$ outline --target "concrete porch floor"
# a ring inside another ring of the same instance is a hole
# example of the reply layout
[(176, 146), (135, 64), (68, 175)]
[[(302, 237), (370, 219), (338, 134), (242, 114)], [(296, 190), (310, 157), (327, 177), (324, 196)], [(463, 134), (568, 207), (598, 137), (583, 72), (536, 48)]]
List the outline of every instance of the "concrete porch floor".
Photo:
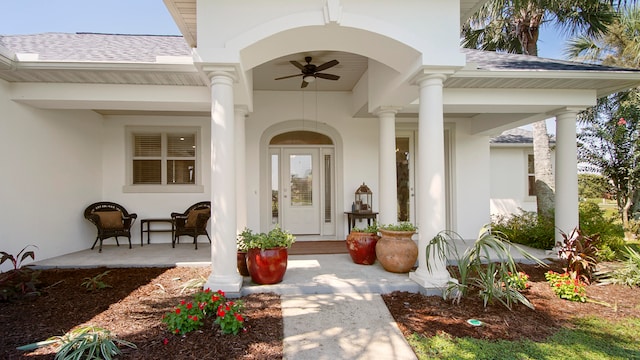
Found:
[[(377, 260), (374, 265), (360, 265), (353, 263), (348, 254), (315, 254), (313, 255), (289, 255), (287, 271), (282, 283), (271, 285), (259, 285), (252, 283), (250, 276), (244, 278), (241, 295), (259, 292), (270, 292), (293, 295), (310, 294), (359, 294), (374, 293), (381, 294), (396, 291), (420, 292), (422, 288), (405, 274), (388, 273)], [(193, 243), (178, 244), (173, 248), (167, 243), (159, 244), (135, 245), (130, 249), (125, 245), (103, 245), (103, 252), (99, 253), (97, 247), (93, 250), (89, 249), (31, 263), (37, 268), (43, 269), (52, 268), (130, 267), (155, 267), (200, 266), (206, 267), (211, 265), (211, 248), (209, 243), (198, 244), (198, 250), (194, 250)], [(525, 250), (539, 259), (544, 259), (549, 256), (541, 250), (527, 248)], [(514, 251), (513, 255), (516, 261), (527, 261)], [(462, 243), (458, 248), (461, 254), (468, 244)]]

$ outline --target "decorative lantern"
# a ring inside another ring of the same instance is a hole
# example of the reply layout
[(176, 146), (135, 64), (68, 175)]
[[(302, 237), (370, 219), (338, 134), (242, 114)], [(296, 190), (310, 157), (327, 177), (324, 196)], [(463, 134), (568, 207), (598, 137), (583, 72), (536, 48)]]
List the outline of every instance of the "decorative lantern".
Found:
[(372, 193), (368, 186), (364, 183), (357, 189), (355, 193), (354, 212), (367, 213), (372, 212)]

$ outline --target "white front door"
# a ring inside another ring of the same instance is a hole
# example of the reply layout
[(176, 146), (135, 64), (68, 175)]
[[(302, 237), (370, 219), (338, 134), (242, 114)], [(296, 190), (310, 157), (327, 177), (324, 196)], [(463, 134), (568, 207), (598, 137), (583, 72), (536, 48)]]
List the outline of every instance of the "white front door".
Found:
[(320, 176), (318, 148), (285, 148), (283, 152), (282, 173), (282, 227), (292, 233), (297, 235), (320, 234)]

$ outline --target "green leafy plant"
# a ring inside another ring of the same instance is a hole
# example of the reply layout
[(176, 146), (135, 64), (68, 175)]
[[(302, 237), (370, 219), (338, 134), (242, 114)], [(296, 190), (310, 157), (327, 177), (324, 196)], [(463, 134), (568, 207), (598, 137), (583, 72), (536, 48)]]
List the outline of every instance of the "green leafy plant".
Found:
[(237, 245), (237, 251), (242, 252), (247, 252), (248, 248), (249, 242), (255, 234), (249, 228), (245, 228), (237, 237), (236, 239)]
[(526, 273), (519, 271), (521, 272), (513, 273), (509, 272), (506, 278), (506, 282), (505, 286), (508, 286), (516, 289), (520, 291), (527, 290), (530, 286), (529, 281), (529, 277)]
[(509, 309), (511, 309), (513, 303), (521, 303), (533, 309), (533, 304), (520, 292), (519, 283), (511, 281), (513, 275), (518, 273), (517, 266), (511, 254), (512, 248), (519, 252), (522, 256), (543, 266), (547, 265), (510, 242), (500, 232), (492, 232), (490, 227), (486, 226), (480, 229), (478, 236), (473, 245), (460, 256), (455, 243), (464, 240), (457, 234), (450, 231), (441, 231), (431, 240), (426, 249), (427, 257), (427, 269), (431, 272), (430, 258), (445, 260), (449, 258), (457, 259), (459, 281), (450, 281), (443, 294), (445, 298), (452, 296), (454, 301), (459, 303), (461, 298), (469, 294), (473, 289), (483, 299), (484, 307), (496, 300)]
[(374, 223), (363, 228), (355, 227), (351, 229), (351, 232), (355, 232), (370, 233), (376, 234), (378, 231), (378, 226), (377, 222), (374, 222)]
[(0, 265), (6, 261), (10, 261), (14, 269), (0, 273), (0, 300), (4, 301), (22, 296), (31, 295), (38, 295), (37, 286), (40, 282), (38, 278), (41, 272), (33, 269), (28, 265), (21, 265), (28, 257), (35, 261), (35, 255), (34, 251), (26, 251), (28, 247), (38, 248), (32, 245), (28, 245), (21, 250), (16, 256), (3, 251), (0, 252)]
[(545, 217), (538, 218), (536, 212), (529, 212), (523, 211), (519, 214), (515, 214), (507, 216), (494, 216), (491, 225), (492, 230), (502, 233), (511, 242), (524, 245), (535, 248), (542, 249), (551, 249), (554, 245), (555, 230), (553, 221)]
[(379, 229), (394, 231), (411, 231), (415, 232), (418, 230), (417, 226), (409, 222), (399, 222), (401, 223), (393, 224), (387, 224), (381, 225), (380, 224)]
[(627, 246), (623, 252), (623, 256), (625, 260), (620, 267), (609, 271), (598, 273), (596, 274), (602, 284), (616, 284), (625, 285), (631, 287), (636, 286), (640, 286), (640, 254), (632, 248)]
[(104, 272), (93, 277), (87, 277), (82, 280), (84, 280), (81, 284), (81, 286), (84, 286), (88, 291), (101, 290), (106, 288), (110, 288), (112, 286), (101, 280), (110, 273), (110, 269)]
[(278, 225), (276, 227), (267, 233), (254, 234), (251, 230), (245, 229), (243, 237), (247, 243), (247, 248), (250, 249), (254, 248), (267, 249), (282, 247), (289, 248), (295, 241), (295, 237), (290, 233), (281, 229)]
[(130, 342), (116, 338), (109, 330), (95, 326), (79, 327), (61, 336), (56, 336), (40, 342), (18, 347), (18, 350), (28, 351), (52, 344), (58, 347), (56, 351), (55, 359), (65, 360), (90, 359), (105, 359), (110, 360), (114, 356), (122, 354), (118, 345), (126, 346), (131, 348), (136, 349), (136, 345)]
[(240, 330), (244, 329), (244, 318), (242, 314), (244, 307), (243, 303), (240, 301), (226, 301), (225, 303), (218, 306), (217, 312), (217, 316), (215, 323), (219, 325), (224, 334), (232, 334), (237, 335)]
[(586, 284), (578, 278), (572, 277), (572, 275), (566, 272), (562, 274), (550, 271), (545, 274), (545, 278), (553, 290), (556, 295), (563, 299), (573, 301), (586, 302)]
[(565, 271), (571, 274), (572, 278), (580, 278), (589, 285), (596, 269), (597, 263), (597, 249), (596, 245), (599, 241), (599, 234), (588, 236), (584, 235), (581, 230), (576, 228), (568, 235), (562, 232), (563, 243), (558, 251), (559, 258), (565, 260), (566, 264)]

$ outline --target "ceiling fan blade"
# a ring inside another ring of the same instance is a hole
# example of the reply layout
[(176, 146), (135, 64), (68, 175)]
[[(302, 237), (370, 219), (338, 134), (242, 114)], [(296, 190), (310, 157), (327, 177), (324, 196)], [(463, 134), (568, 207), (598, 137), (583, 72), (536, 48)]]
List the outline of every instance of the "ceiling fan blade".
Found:
[(292, 75), (276, 78), (273, 80), (278, 80), (290, 78), (302, 76), (304, 74), (295, 74), (297, 75)]
[(298, 68), (298, 69), (303, 70), (304, 70), (304, 65), (303, 65), (298, 62), (294, 60), (293, 60), (289, 62)]
[(316, 67), (316, 71), (322, 71), (330, 68), (334, 66), (339, 64), (340, 63), (336, 60), (332, 60)]
[(307, 87), (309, 83), (303, 80), (301, 86), (301, 88), (305, 88)]
[(337, 80), (341, 77), (336, 75), (331, 74), (321, 73), (316, 73), (315, 75), (316, 77), (331, 80)]

